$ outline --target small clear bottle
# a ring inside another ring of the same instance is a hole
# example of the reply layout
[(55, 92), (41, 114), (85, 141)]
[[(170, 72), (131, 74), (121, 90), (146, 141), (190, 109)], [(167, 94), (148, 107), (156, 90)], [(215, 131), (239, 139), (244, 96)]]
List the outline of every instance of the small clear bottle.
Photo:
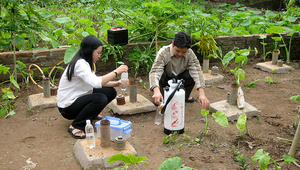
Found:
[(155, 123), (156, 125), (160, 125), (162, 123), (163, 115), (161, 112), (162, 108), (164, 107), (164, 103), (162, 101), (161, 103), (157, 108), (155, 118)]
[(85, 130), (86, 136), (87, 146), (91, 149), (95, 148), (95, 138), (94, 129), (89, 119), (87, 119), (86, 122)]

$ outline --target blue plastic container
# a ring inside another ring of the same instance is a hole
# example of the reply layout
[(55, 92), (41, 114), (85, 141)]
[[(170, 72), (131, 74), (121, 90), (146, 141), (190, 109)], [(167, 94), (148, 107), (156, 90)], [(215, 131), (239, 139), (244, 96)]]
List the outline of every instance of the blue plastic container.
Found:
[[(107, 116), (101, 120), (109, 120), (110, 122), (110, 140), (113, 141), (116, 137), (121, 136), (125, 138), (126, 139), (130, 138), (130, 132), (132, 131), (131, 126), (132, 123), (129, 121), (119, 120), (121, 119), (113, 117)], [(100, 138), (100, 121), (95, 122), (95, 126), (97, 131), (97, 137)]]

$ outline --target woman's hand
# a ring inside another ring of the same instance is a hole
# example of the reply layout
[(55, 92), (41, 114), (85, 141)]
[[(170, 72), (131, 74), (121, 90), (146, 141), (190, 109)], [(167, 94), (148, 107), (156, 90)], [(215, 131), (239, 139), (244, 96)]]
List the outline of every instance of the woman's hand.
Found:
[(128, 66), (126, 65), (123, 65), (119, 66), (116, 70), (118, 75), (119, 75), (124, 72), (128, 72)]

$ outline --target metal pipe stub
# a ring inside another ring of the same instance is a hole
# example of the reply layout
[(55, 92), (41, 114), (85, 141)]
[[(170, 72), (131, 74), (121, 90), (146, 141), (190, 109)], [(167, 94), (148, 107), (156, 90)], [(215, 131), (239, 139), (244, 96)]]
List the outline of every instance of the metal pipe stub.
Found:
[(117, 101), (117, 105), (124, 105), (125, 103), (125, 97), (121, 94), (119, 94), (116, 99)]
[(124, 150), (126, 145), (126, 139), (124, 137), (120, 136), (119, 136), (115, 138), (114, 143), (115, 141), (115, 145), (114, 149), (117, 150)]

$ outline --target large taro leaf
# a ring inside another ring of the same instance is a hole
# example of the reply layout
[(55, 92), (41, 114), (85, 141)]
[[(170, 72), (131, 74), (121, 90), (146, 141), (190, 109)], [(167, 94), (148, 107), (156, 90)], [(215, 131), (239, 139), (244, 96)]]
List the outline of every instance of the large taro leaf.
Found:
[(217, 113), (212, 113), (213, 118), (214, 116), (215, 121), (219, 123), (221, 126), (226, 127), (228, 126), (228, 120), (226, 116), (223, 112), (219, 111), (215, 112)]

